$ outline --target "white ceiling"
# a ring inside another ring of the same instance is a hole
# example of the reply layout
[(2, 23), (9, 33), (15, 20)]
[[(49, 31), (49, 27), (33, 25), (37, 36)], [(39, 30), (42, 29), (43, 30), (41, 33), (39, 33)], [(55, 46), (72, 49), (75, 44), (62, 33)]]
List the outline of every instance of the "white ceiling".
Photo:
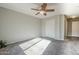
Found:
[(55, 12), (49, 12), (48, 11), (47, 16), (41, 15), (42, 14), (36, 15), (35, 16), (36, 12), (36, 11), (30, 9), (33, 8), (37, 8), (42, 4), (40, 3), (0, 3), (0, 7), (2, 7), (6, 8), (20, 12), (26, 14), (36, 17), (41, 19), (44, 18), (51, 17), (55, 15), (63, 14), (68, 15), (77, 15), (78, 17), (79, 13), (79, 4), (77, 3), (48, 3), (48, 8), (54, 8), (55, 10)]

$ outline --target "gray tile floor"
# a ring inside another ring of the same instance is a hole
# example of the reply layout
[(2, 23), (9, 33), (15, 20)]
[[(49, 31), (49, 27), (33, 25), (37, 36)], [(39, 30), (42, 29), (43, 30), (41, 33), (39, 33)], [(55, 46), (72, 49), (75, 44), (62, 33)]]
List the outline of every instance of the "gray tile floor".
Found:
[[(51, 40), (51, 42), (47, 47), (43, 53), (43, 55), (79, 55), (79, 41), (77, 40), (78, 41), (73, 40), (75, 41), (66, 41), (51, 39), (53, 38), (44, 37), (44, 39), (49, 40)], [(18, 46), (20, 44), (25, 42), (20, 42), (18, 43), (12, 44), (8, 46), (7, 47), (0, 50), (0, 54), (3, 55), (26, 55), (22, 49), (22, 48)], [(26, 40), (26, 42), (27, 42), (27, 41)]]

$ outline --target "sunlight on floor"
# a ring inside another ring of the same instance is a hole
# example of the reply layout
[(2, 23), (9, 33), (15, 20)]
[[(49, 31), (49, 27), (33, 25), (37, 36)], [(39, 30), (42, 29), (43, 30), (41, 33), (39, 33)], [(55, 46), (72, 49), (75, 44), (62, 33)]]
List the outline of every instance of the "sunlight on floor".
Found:
[(28, 48), (38, 42), (42, 40), (41, 38), (38, 38), (31, 40), (27, 42), (20, 44), (19, 46), (24, 50)]
[(42, 54), (47, 47), (49, 45), (50, 41), (43, 39), (43, 40), (33, 46), (25, 51), (24, 52), (28, 55), (38, 55)]
[[(51, 42), (50, 40), (42, 39), (42, 38), (37, 38), (25, 43), (23, 43), (23, 44), (19, 45), (23, 49), (25, 54), (27, 54), (27, 55), (41, 55), (44, 51)], [(27, 47), (31, 46), (30, 48)], [(36, 42), (37, 42), (37, 43)], [(36, 44), (35, 43), (36, 43)], [(27, 49), (28, 48), (28, 49)], [(26, 50), (25, 50), (26, 49)]]

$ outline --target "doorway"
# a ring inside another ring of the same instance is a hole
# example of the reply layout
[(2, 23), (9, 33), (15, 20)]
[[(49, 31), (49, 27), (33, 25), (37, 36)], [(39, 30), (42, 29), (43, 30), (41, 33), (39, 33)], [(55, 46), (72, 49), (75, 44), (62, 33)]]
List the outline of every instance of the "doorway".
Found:
[(79, 40), (79, 17), (78, 16), (72, 17), (74, 16), (65, 16), (65, 21), (64, 30), (64, 34), (65, 40)]

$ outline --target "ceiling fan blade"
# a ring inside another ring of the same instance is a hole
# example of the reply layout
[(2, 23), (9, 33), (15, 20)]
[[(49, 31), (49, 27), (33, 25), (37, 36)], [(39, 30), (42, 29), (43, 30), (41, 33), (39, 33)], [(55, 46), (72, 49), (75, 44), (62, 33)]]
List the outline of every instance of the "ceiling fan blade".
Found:
[(41, 10), (45, 10), (47, 6), (47, 3), (43, 3), (41, 6)]
[(39, 9), (31, 8), (32, 10), (41, 11)]
[(54, 9), (49, 9), (45, 10), (47, 12), (51, 12), (56, 10)]
[(40, 14), (40, 12), (38, 12), (34, 15), (36, 15)]

